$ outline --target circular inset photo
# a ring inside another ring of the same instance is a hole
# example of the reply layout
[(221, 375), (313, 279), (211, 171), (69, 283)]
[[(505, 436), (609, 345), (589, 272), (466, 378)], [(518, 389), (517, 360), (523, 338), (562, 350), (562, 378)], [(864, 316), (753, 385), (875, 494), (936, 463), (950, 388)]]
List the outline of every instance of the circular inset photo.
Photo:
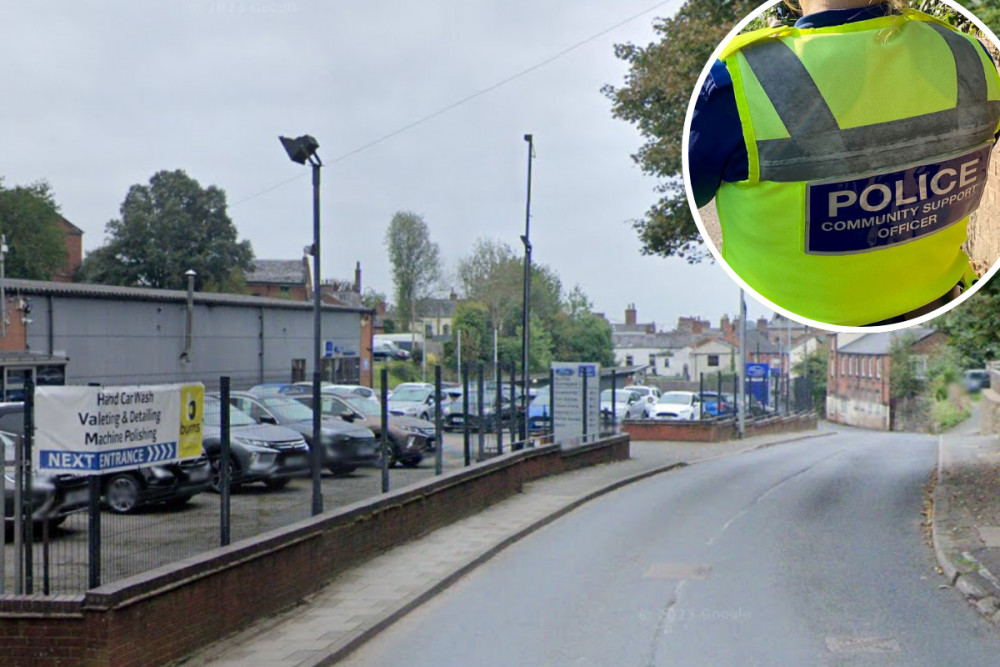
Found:
[(711, 252), (737, 282), (767, 306), (804, 323), (836, 330), (866, 327), (890, 330), (924, 322), (970, 297), (996, 270), (1000, 247), (1000, 168), (990, 162), (1000, 131), (1000, 78), (996, 37), (973, 14), (947, 0), (913, 9), (903, 0), (800, 0), (801, 4), (767, 2), (740, 23), (712, 55), (695, 87), (685, 123), (684, 180), (695, 219)]

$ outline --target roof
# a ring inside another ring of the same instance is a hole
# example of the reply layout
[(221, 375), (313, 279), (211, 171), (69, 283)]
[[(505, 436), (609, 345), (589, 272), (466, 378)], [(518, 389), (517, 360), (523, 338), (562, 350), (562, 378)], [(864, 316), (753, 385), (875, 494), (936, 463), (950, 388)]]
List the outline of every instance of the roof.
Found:
[(774, 354), (778, 353), (782, 350), (776, 345), (763, 333), (755, 329), (748, 329), (746, 333), (746, 351), (758, 354)]
[[(55, 296), (78, 298), (113, 299), (130, 301), (187, 302), (187, 291), (149, 288), (125, 287), (80, 283), (67, 283), (18, 279), (5, 279), (4, 285), (7, 292), (24, 295)], [(304, 310), (312, 309), (312, 302), (224, 293), (194, 292), (193, 303), (207, 305), (256, 306)], [(328, 311), (361, 312), (373, 312), (371, 308), (323, 304), (323, 309)]]
[(246, 282), (251, 283), (286, 284), (306, 284), (308, 278), (305, 264), (302, 259), (294, 260), (272, 260), (256, 259), (254, 263), (254, 269), (246, 274)]
[(455, 309), (458, 303), (457, 300), (450, 299), (424, 299), (418, 302), (417, 307), (418, 316), (426, 318), (429, 317), (442, 317), (447, 318), (452, 317)]
[(839, 353), (848, 354), (885, 355), (890, 353), (892, 340), (901, 336), (915, 336), (916, 341), (923, 340), (935, 332), (933, 328), (919, 327), (898, 331), (867, 334), (845, 345), (838, 350)]

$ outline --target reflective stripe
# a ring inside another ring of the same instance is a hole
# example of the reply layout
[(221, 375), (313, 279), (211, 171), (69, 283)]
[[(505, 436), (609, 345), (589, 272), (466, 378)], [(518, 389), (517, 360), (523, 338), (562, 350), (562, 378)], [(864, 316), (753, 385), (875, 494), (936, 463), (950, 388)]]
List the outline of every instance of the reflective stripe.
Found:
[(841, 130), (829, 106), (801, 61), (792, 49), (780, 39), (765, 39), (741, 50), (747, 62), (789, 134), (789, 138), (757, 141), (760, 180), (779, 182), (797, 182), (853, 175), (881, 170), (917, 161), (929, 155), (953, 153), (956, 146), (972, 146), (992, 140), (997, 117), (1000, 113), (1000, 101), (988, 101), (984, 69), (974, 44), (957, 33), (935, 23), (926, 23), (942, 36), (953, 55), (958, 76), (956, 108), (909, 118)]
[(934, 23), (928, 23), (928, 25), (941, 35), (949, 46), (954, 58), (958, 75), (958, 93), (957, 106), (961, 107), (985, 102), (987, 98), (987, 86), (985, 78), (982, 74), (982, 62), (976, 52), (976, 46), (958, 33), (941, 25)]

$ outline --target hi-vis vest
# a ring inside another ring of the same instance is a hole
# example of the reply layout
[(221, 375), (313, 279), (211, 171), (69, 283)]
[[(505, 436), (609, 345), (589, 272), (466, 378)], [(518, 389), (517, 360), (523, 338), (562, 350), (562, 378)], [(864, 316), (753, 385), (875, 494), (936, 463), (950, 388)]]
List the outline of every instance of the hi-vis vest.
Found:
[(837, 325), (864, 325), (903, 314), (939, 298), (957, 284), (970, 285), (976, 277), (963, 250), (968, 216), (978, 206), (987, 178), (990, 149), (1000, 121), (1000, 78), (978, 42), (919, 12), (908, 10), (904, 16), (882, 17), (844, 25), (811, 29), (773, 28), (740, 35), (720, 54), (731, 75), (749, 160), (749, 179), (722, 185), (715, 198), (723, 233), (722, 257), (746, 283), (769, 301), (803, 317)]

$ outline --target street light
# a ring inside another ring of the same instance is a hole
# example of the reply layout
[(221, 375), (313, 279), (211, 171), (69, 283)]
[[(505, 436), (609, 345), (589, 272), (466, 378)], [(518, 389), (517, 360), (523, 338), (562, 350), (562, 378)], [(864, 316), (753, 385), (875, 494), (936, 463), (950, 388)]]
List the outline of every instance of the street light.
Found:
[(309, 135), (303, 135), (293, 139), (279, 135), (280, 141), (291, 160), (299, 164), (310, 164), (312, 172), (313, 200), (313, 243), (309, 251), (313, 258), (313, 292), (314, 326), (313, 371), (312, 394), (314, 398), (312, 432), (312, 445), (310, 452), (313, 492), (312, 505), (312, 514), (317, 515), (323, 511), (321, 484), (322, 452), (321, 439), (320, 384), (321, 343), (320, 252), (320, 171), (322, 163), (316, 152), (319, 146), (317, 140)]
[(529, 337), (530, 283), (531, 259), (532, 247), (530, 240), (531, 175), (532, 171), (532, 160), (534, 156), (533, 139), (532, 134), (525, 134), (524, 139), (528, 144), (528, 160), (525, 234), (520, 237), (524, 245), (525, 252), (524, 265), (524, 280), (522, 338), (522, 418), (520, 436), (521, 442), (526, 442), (528, 430), (527, 426), (529, 371)]

